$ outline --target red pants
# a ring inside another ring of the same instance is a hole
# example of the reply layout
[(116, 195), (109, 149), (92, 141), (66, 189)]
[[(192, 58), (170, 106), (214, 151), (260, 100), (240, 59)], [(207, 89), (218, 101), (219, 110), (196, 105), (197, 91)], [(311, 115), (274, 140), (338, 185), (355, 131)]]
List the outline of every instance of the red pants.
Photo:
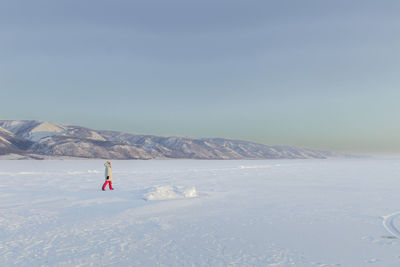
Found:
[(109, 189), (112, 190), (113, 190), (112, 186), (112, 182), (110, 181), (105, 181), (105, 182), (102, 187), (103, 192), (104, 191), (108, 183), (109, 186)]

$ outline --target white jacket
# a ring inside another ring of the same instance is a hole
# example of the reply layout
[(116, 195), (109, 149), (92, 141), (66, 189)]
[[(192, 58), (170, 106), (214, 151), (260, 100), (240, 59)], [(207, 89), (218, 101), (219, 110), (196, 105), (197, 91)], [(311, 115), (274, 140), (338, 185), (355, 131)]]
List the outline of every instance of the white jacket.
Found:
[[(109, 181), (113, 181), (112, 170), (111, 165), (107, 162), (104, 164), (105, 168), (105, 178), (106, 182), (107, 180)], [(109, 179), (106, 178), (109, 177)]]

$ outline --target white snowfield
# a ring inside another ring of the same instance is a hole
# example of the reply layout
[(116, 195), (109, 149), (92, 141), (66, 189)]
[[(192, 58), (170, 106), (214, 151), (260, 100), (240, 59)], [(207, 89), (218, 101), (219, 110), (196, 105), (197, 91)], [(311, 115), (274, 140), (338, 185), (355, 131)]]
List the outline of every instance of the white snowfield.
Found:
[(400, 160), (353, 159), (335, 160), (210, 161), (182, 160), (154, 161), (112, 161), (115, 191), (100, 191), (104, 180), (103, 161), (0, 161), (0, 266), (289, 266), (400, 266)]

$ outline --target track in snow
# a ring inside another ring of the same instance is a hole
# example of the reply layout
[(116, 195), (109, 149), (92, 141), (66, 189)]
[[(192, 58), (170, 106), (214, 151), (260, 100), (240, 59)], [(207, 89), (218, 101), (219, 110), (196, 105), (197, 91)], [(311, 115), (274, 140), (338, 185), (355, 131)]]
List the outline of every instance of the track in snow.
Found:
[(400, 212), (396, 212), (383, 217), (383, 225), (387, 230), (390, 233), (397, 238), (400, 239), (400, 231), (396, 227), (394, 224), (394, 220), (395, 218), (400, 216)]

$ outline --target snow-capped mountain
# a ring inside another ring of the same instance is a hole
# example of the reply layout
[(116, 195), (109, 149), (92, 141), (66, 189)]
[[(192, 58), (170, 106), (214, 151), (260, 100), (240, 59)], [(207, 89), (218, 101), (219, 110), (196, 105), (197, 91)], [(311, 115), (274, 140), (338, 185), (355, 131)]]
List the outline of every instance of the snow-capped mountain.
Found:
[(0, 155), (3, 155), (12, 153), (21, 154), (25, 154), (25, 150), (27, 150), (33, 143), (33, 142), (24, 138), (19, 137), (15, 135), (11, 132), (1, 127), (0, 128)]
[(98, 131), (78, 126), (61, 125), (42, 121), (32, 121), (0, 120), (0, 155), (20, 155), (24, 157), (39, 158), (69, 157), (84, 158), (131, 159), (164, 159), (169, 158), (192, 159), (295, 159), (341, 157), (343, 154), (286, 146), (269, 146), (253, 142), (215, 138), (166, 137), (147, 135), (139, 135), (110, 131)]

